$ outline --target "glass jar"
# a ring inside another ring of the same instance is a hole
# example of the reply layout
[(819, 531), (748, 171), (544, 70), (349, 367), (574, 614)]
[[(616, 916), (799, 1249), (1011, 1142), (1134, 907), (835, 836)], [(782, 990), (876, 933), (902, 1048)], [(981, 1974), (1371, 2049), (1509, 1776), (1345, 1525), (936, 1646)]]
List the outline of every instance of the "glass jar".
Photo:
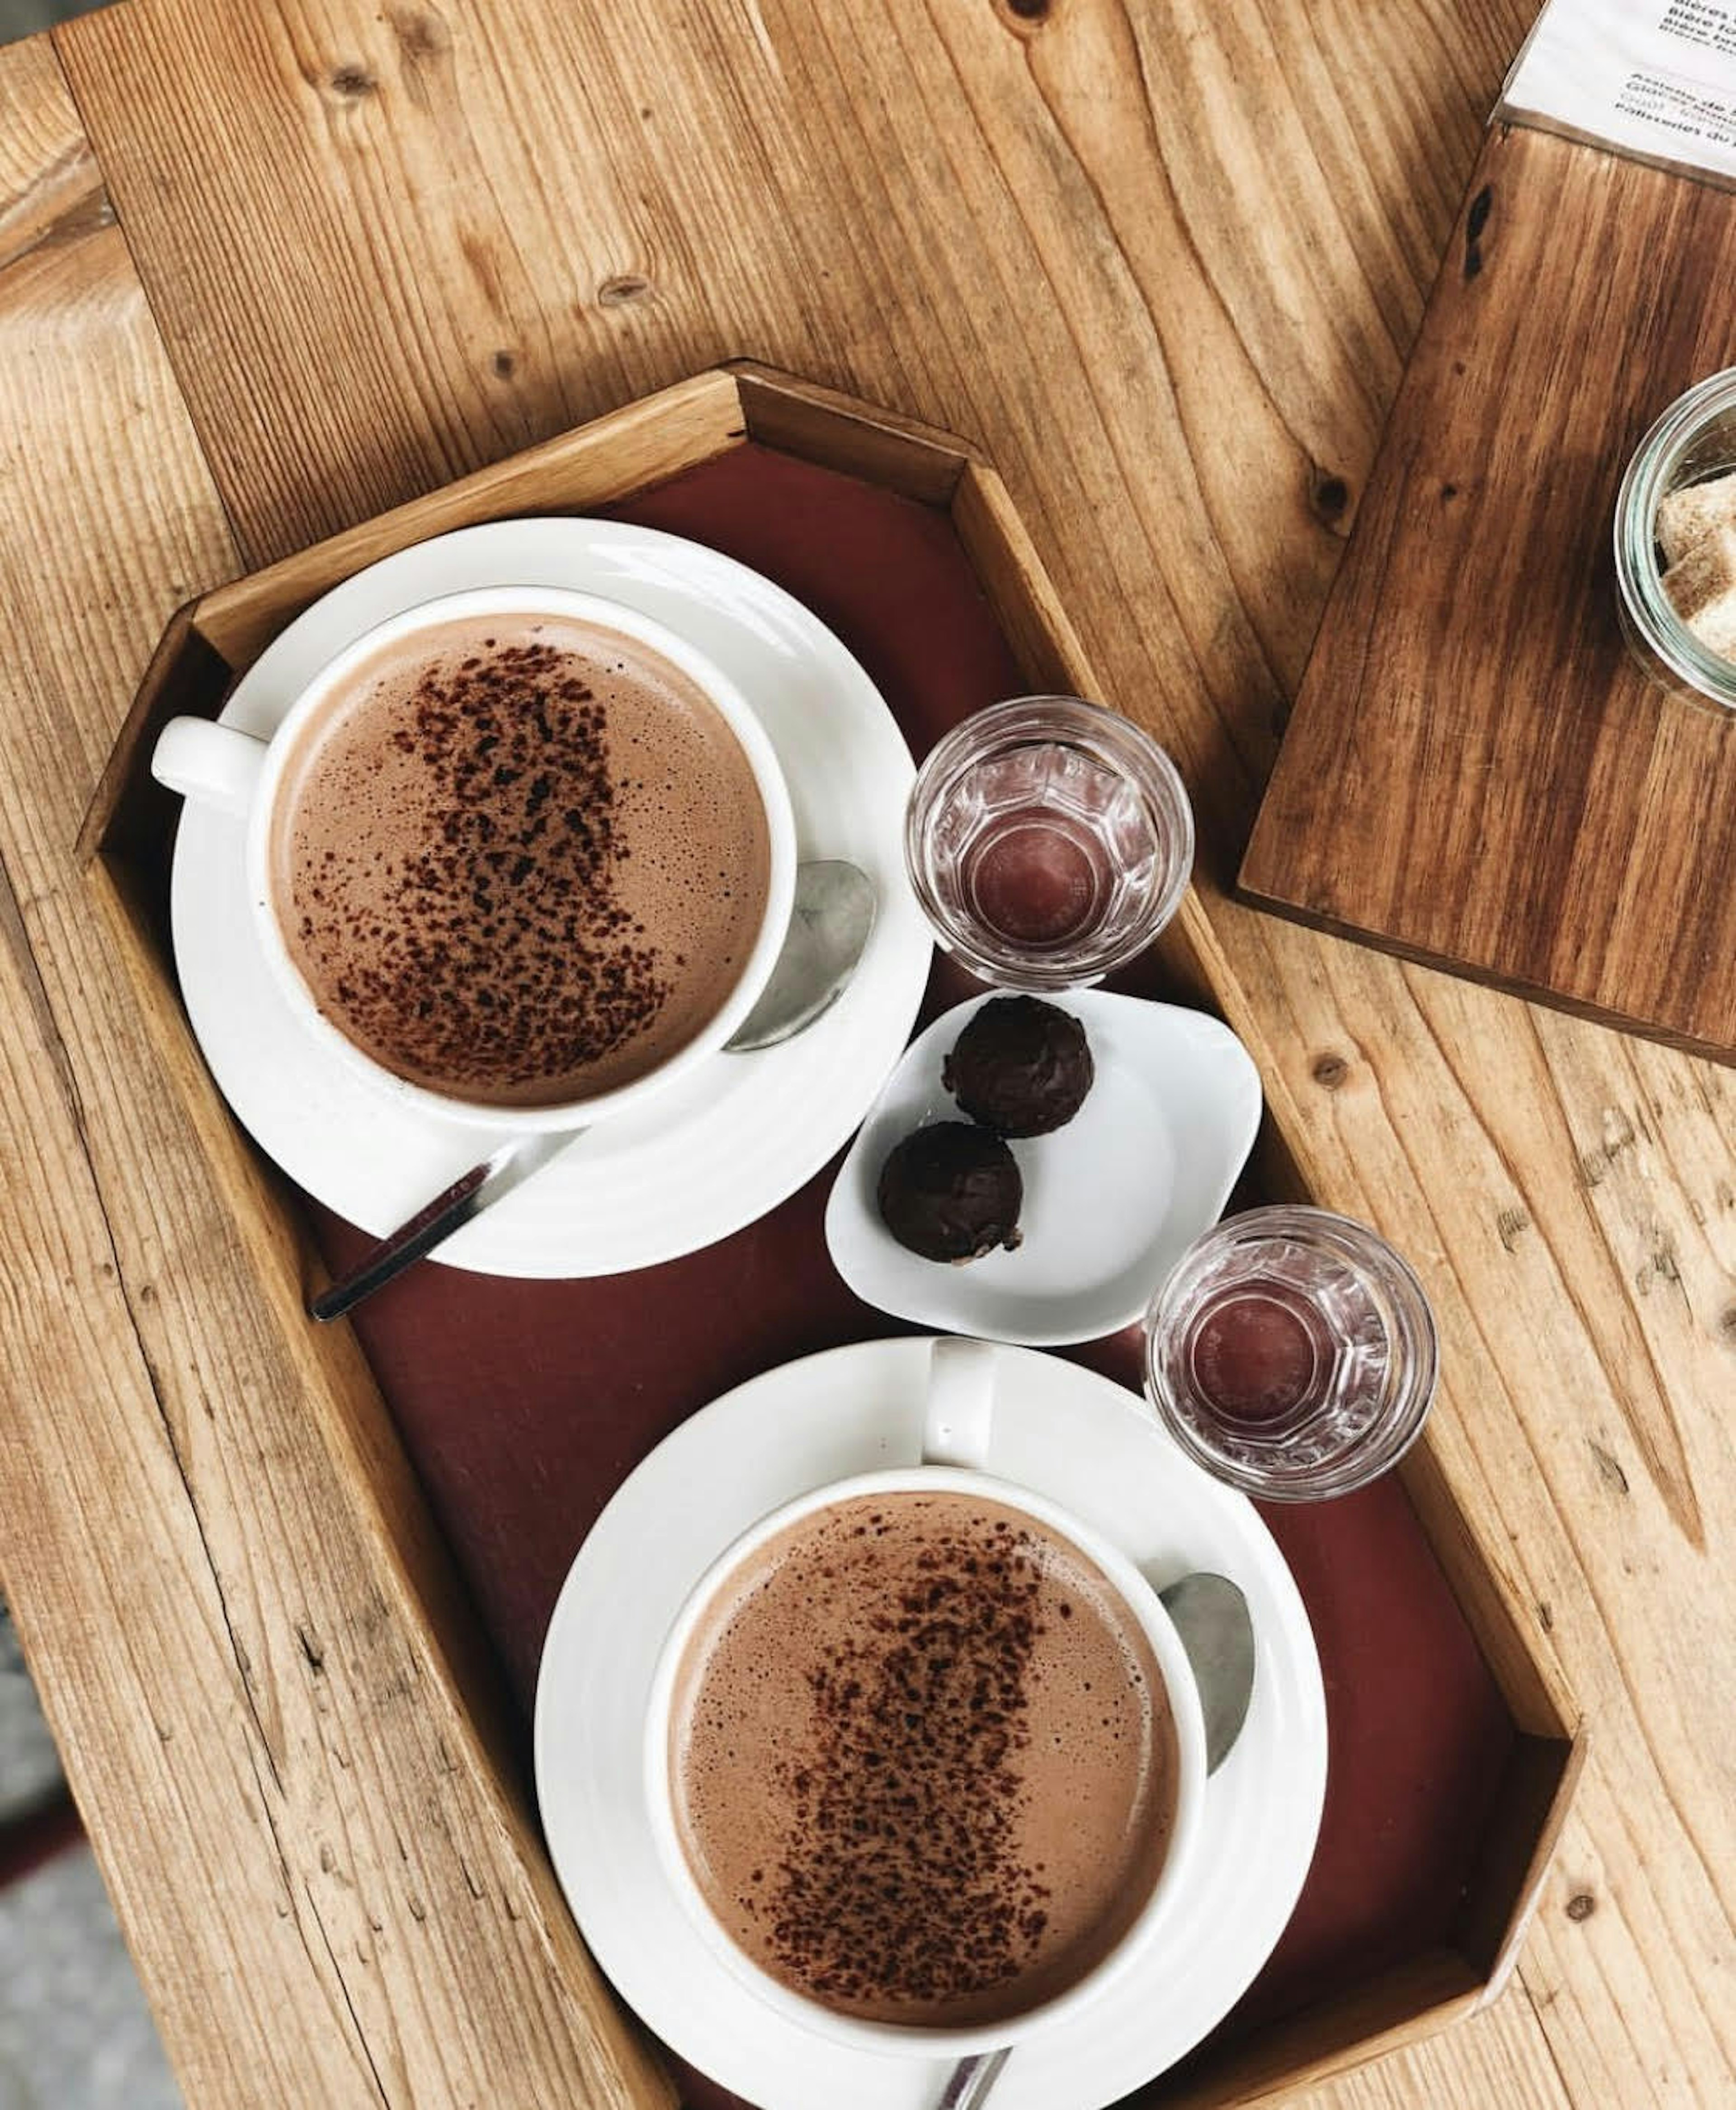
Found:
[(1640, 442), (1625, 473), (1616, 505), (1614, 546), (1619, 609), (1623, 631), (1632, 654), (1650, 678), (1666, 689), (1736, 710), (1736, 663), (1709, 650), (1679, 618), (1663, 588), (1656, 524), (1659, 504), (1667, 494), (1736, 469), (1736, 368), (1705, 378), (1672, 403)]

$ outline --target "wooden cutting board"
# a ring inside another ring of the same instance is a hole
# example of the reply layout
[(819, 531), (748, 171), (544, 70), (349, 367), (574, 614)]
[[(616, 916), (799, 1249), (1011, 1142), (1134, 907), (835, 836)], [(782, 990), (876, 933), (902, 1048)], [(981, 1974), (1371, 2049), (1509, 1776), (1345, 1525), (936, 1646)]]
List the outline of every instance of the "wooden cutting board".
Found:
[(1239, 878), (1242, 891), (1263, 905), (1397, 952), (1727, 1060), (1736, 1060), (1736, 716), (1660, 691), (1628, 659), (1618, 625), (1611, 541), (1616, 491), (1633, 446), (1686, 386), (1736, 360), (1736, 195), (1532, 129), (1500, 128), (1487, 140), (1377, 456)]

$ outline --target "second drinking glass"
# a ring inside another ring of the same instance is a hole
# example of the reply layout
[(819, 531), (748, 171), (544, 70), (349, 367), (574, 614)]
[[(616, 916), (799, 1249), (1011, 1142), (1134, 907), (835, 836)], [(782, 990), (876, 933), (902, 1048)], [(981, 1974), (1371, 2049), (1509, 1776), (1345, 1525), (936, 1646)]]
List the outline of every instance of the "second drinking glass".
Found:
[(1146, 1323), (1147, 1394), (1162, 1424), (1185, 1451), (1215, 1477), (1267, 1501), (1304, 1501), (1345, 1494), (1389, 1470), (1419, 1434), (1434, 1397), (1437, 1367), (1436, 1331), (1426, 1295), (1411, 1266), (1371, 1228), (1316, 1207), (1275, 1205), (1227, 1218), (1188, 1250), (1153, 1299)]
[(1072, 697), (1033, 696), (1003, 702), (973, 715), (940, 740), (921, 768), (906, 813), (906, 861), (915, 892), (941, 944), (981, 978), (1011, 989), (1048, 992), (1092, 984), (1146, 949), (1174, 914), (1187, 886), (1195, 849), (1192, 811), (1173, 763), (1152, 739), (1119, 714)]

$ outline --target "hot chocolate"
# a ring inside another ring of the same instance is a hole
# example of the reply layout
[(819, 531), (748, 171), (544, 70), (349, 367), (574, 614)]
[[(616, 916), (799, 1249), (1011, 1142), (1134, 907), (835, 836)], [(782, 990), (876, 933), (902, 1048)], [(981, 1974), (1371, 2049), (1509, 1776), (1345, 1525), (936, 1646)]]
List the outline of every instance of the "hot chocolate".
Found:
[(702, 1031), (734, 989), (757, 936), (767, 899), (771, 849), (764, 806), (748, 758), (721, 713), (683, 672), (639, 641), (572, 616), (492, 616), (448, 622), (391, 645), (355, 671), (305, 730), (286, 767), (269, 855), (274, 907), (291, 955), (322, 1012), (364, 1053), (407, 1080), (469, 1102), (529, 1107), (585, 1099), (644, 1076)]
[(967, 1493), (902, 1491), (857, 1496), (796, 1522), (745, 1560), (710, 1605), (676, 1671), (669, 1756), (678, 1831), (694, 1877), (717, 1921), (756, 1963), (789, 1989), (847, 2015), (921, 2027), (963, 2026), (1007, 2021), (1066, 1990), (1110, 1952), (1150, 1898), (1167, 1852), (1178, 1779), (1176, 1735), (1151, 1646), (1117, 1591), (1078, 1549), (1022, 1511)]

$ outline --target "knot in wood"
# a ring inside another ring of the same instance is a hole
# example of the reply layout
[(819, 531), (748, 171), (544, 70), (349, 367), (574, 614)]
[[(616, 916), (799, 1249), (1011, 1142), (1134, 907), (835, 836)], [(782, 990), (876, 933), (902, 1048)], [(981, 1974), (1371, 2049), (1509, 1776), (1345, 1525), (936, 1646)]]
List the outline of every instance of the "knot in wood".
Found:
[(1310, 491), (1310, 505), (1316, 515), (1327, 524), (1334, 524), (1340, 518), (1349, 505), (1350, 494), (1348, 484), (1341, 476), (1316, 470), (1312, 482)]
[(387, 18), (405, 61), (413, 65), (436, 58), (450, 48), (452, 36), (443, 18), (436, 11), (398, 7), (388, 8)]

